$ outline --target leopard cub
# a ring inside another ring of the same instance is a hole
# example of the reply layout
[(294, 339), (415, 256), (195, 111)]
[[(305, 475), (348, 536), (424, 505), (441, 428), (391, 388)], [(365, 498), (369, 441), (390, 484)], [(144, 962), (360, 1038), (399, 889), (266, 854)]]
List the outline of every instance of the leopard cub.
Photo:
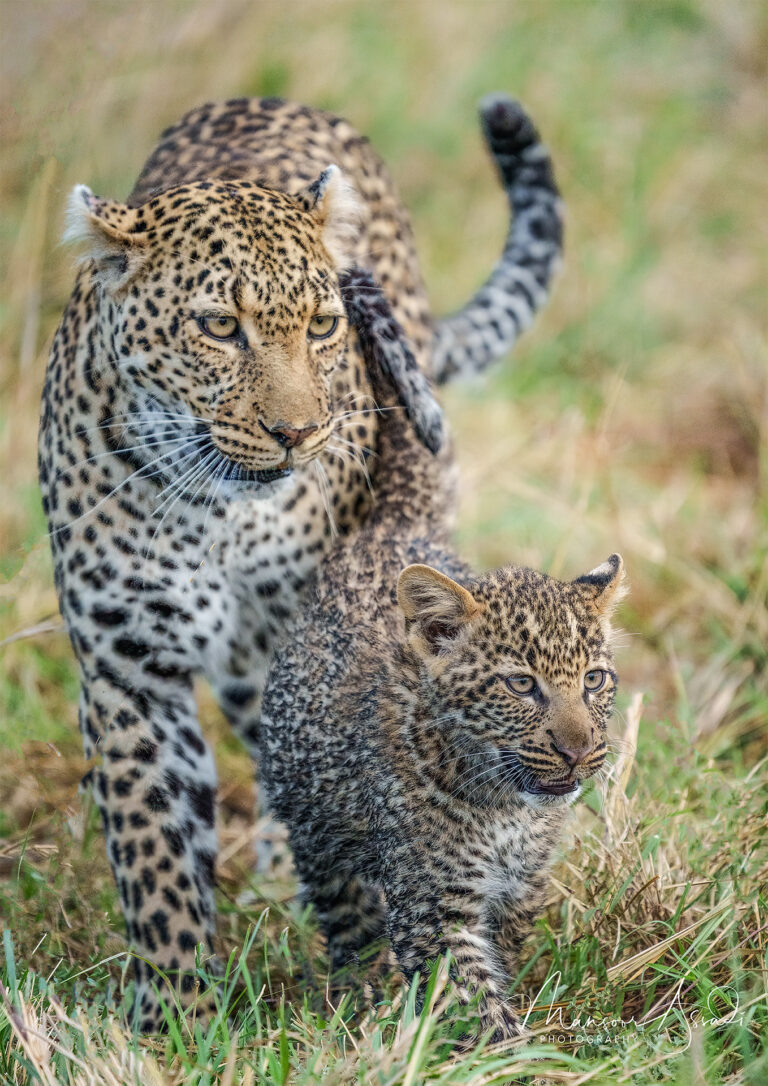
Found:
[(504, 995), (523, 938), (542, 901), (548, 866), (570, 804), (604, 761), (606, 724), (613, 706), (617, 681), (610, 646), (610, 613), (620, 594), (624, 565), (617, 554), (585, 575), (566, 583), (529, 569), (510, 567), (475, 576), (445, 542), (450, 478), (443, 461), (418, 445), (398, 412), (391, 411), (381, 425), (375, 510), (357, 538), (339, 545), (321, 565), (316, 590), (276, 658), (265, 694), (261, 762), (264, 784), (276, 816), (287, 823), (298, 872), (326, 935), (332, 970), (356, 961), (363, 948), (386, 937), (406, 978), (425, 975), (429, 961), (448, 950), (460, 999), (478, 1002), (482, 1027), (496, 1041), (520, 1036), (523, 1027)]

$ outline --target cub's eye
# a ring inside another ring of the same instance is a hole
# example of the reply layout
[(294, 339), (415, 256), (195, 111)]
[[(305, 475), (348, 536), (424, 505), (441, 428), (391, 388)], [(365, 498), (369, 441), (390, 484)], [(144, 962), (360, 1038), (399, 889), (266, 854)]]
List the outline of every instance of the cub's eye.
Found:
[(331, 315), (318, 315), (311, 318), (308, 328), (308, 334), (311, 338), (319, 340), (329, 338), (336, 331), (339, 321), (338, 317)]
[(215, 339), (224, 340), (232, 339), (239, 334), (239, 326), (238, 322), (234, 317), (222, 315), (223, 316), (206, 316), (199, 318), (198, 323), (202, 330), (208, 335)]
[(507, 686), (513, 693), (519, 696), (527, 696), (533, 694), (536, 689), (536, 681), (530, 676), (513, 676), (505, 680)]
[(584, 677), (584, 687), (586, 691), (593, 693), (599, 691), (604, 685), (608, 674), (602, 669), (595, 669), (586, 673)]

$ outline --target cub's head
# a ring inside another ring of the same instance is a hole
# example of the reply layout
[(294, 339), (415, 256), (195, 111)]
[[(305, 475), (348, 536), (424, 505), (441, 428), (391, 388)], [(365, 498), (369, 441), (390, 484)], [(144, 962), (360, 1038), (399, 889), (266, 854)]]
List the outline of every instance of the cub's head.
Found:
[(188, 426), (180, 435), (199, 443), (199, 453), (217, 454), (233, 467), (233, 477), (267, 482), (316, 457), (327, 444), (334, 422), (330, 401), (330, 378), (346, 352), (347, 320), (338, 282), (358, 228), (358, 203), (336, 167), (330, 167), (296, 197), (241, 180), (205, 181), (172, 188), (136, 208), (96, 197), (84, 186), (76, 187), (70, 201), (67, 238), (85, 243), (85, 257), (91, 260), (106, 340), (103, 344), (110, 365), (130, 399), (121, 410), (156, 417), (159, 424), (181, 418)]
[(416, 657), (431, 716), (444, 731), (455, 757), (444, 761), (447, 787), (473, 801), (503, 803), (516, 796), (535, 807), (577, 797), (583, 780), (599, 770), (606, 755), (606, 726), (613, 707), (617, 681), (610, 646), (610, 615), (622, 591), (623, 561), (617, 553), (589, 573), (566, 584), (529, 569), (507, 567), (462, 586), (427, 565), (408, 566), (400, 576), (397, 596), (406, 619), (407, 652)]

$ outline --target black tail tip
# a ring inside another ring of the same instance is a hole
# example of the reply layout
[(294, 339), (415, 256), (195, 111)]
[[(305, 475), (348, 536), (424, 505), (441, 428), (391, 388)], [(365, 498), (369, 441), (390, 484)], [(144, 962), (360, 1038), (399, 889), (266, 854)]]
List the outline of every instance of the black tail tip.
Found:
[(440, 452), (444, 443), (445, 433), (442, 413), (436, 414), (433, 413), (419, 420), (416, 426), (417, 435), (426, 448), (435, 456)]
[(414, 382), (414, 386), (407, 400), (406, 410), (417, 437), (430, 452), (436, 455), (441, 451), (445, 437), (445, 429), (443, 412), (433, 395), (428, 381), (419, 373)]
[(483, 97), (479, 104), (479, 112), (486, 137), (491, 144), (501, 140), (513, 142), (517, 147), (522, 148), (539, 141), (539, 135), (530, 118), (521, 104), (503, 92), (494, 92)]

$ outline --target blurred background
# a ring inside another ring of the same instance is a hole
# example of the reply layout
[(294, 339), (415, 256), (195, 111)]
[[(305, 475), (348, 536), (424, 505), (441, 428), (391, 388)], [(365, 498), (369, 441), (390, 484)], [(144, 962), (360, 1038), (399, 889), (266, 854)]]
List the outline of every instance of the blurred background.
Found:
[[(634, 690), (645, 694), (635, 788), (665, 795), (706, 770), (734, 782), (768, 756), (766, 424), (767, 106), (768, 9), (762, 2), (710, 0), (553, 0), (270, 3), (259, 0), (58, 0), (3, 0), (0, 349), (0, 700), (0, 837), (25, 832), (34, 814), (37, 840), (50, 839), (56, 810), (73, 810), (80, 771), (73, 661), (57, 612), (36, 477), (37, 406), (51, 337), (74, 280), (71, 254), (59, 246), (63, 205), (73, 184), (84, 181), (98, 193), (124, 199), (161, 130), (204, 99), (279, 94), (342, 113), (369, 137), (388, 164), (412, 213), (423, 270), (436, 314), (461, 304), (486, 275), (505, 237), (506, 206), (479, 137), (475, 103), (488, 90), (505, 89), (524, 101), (552, 151), (567, 210), (567, 255), (550, 306), (515, 352), (484, 380), (447, 389), (444, 401), (456, 435), (463, 482), (458, 537), (466, 558), (480, 566), (524, 562), (572, 578), (619, 549), (625, 557), (632, 591), (621, 611), (623, 708)], [(249, 810), (250, 772), (202, 690), (201, 697), (219, 759), (225, 813)]]

